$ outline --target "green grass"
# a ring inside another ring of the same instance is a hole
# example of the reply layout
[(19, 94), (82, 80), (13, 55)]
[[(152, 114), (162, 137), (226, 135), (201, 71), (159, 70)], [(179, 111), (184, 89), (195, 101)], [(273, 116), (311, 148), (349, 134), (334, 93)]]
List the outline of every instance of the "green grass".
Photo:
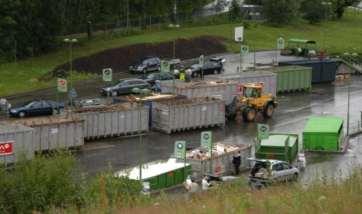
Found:
[[(246, 30), (246, 41), (254, 50), (263, 50), (274, 49), (277, 37), (282, 36), (289, 38), (293, 37), (310, 39), (318, 41), (321, 46), (326, 48), (329, 53), (341, 53), (346, 51), (350, 51), (362, 53), (362, 13), (356, 13), (348, 12), (342, 20), (326, 22), (319, 25), (310, 25), (302, 21), (293, 25), (282, 27), (274, 27), (262, 24), (251, 23), (249, 29)], [(239, 46), (232, 41), (234, 27), (240, 24), (223, 24), (221, 25), (214, 25), (157, 31), (150, 31), (142, 34), (124, 37), (99, 37), (89, 42), (85, 41), (81, 41), (78, 47), (74, 48), (74, 57), (86, 56), (104, 50), (111, 48), (140, 43), (155, 43), (173, 40), (179, 38), (190, 38), (205, 35), (219, 36), (226, 38), (226, 44), (229, 51), (238, 51)], [(0, 84), (0, 96), (13, 94), (46, 87), (53, 86), (55, 81), (44, 82), (38, 81), (39, 78), (59, 65), (68, 61), (69, 57), (69, 49), (65, 47), (46, 55), (21, 61), (17, 63), (8, 63), (0, 65), (0, 71), (1, 75)], [(75, 79), (91, 78), (88, 75), (77, 75)]]

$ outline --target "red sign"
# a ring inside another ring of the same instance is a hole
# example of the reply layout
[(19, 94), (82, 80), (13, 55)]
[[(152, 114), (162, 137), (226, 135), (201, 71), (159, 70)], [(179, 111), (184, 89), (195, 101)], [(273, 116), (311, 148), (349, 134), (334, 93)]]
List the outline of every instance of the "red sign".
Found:
[(11, 155), (13, 152), (13, 145), (14, 141), (9, 141), (5, 142), (0, 142), (0, 156), (4, 156)]

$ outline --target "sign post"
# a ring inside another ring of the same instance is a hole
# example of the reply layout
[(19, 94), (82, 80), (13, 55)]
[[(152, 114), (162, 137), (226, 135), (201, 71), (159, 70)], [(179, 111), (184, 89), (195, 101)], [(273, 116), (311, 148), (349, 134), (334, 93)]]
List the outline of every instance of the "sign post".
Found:
[(113, 72), (111, 68), (106, 68), (102, 70), (102, 77), (104, 82), (111, 82), (113, 77)]
[(175, 142), (174, 151), (174, 155), (176, 159), (180, 159), (184, 161), (184, 176), (186, 176), (186, 146), (186, 141), (177, 141)]
[(278, 64), (278, 51), (285, 49), (285, 39), (283, 37), (279, 37), (277, 40), (277, 44), (276, 57), (276, 64)]
[(169, 73), (170, 71), (170, 65), (169, 61), (163, 60), (162, 60), (160, 64), (160, 71), (165, 73)]
[(174, 155), (176, 159), (180, 159), (185, 160), (186, 154), (186, 141), (176, 141), (174, 147)]
[(57, 91), (59, 92), (66, 93), (68, 90), (67, 84), (68, 84), (66, 79), (62, 78), (58, 78), (57, 81)]
[(201, 147), (206, 149), (209, 152), (210, 156), (210, 170), (211, 174), (213, 172), (212, 168), (213, 164), (212, 153), (213, 144), (212, 137), (212, 132), (210, 131), (206, 131), (201, 133)]
[(235, 42), (243, 42), (244, 40), (244, 27), (242, 26), (238, 27), (235, 27), (234, 32), (235, 33), (234, 38)]
[(258, 129), (258, 135), (257, 137), (259, 141), (263, 140), (264, 139), (268, 139), (269, 137), (269, 130), (270, 130), (268, 125), (266, 124), (259, 124), (257, 125)]
[(203, 67), (205, 62), (205, 58), (204, 55), (200, 55), (199, 60), (199, 64), (201, 67), (201, 79), (204, 79), (204, 74)]
[(240, 54), (240, 71), (244, 71), (243, 64), (243, 57), (249, 53), (249, 47), (246, 45), (241, 45)]

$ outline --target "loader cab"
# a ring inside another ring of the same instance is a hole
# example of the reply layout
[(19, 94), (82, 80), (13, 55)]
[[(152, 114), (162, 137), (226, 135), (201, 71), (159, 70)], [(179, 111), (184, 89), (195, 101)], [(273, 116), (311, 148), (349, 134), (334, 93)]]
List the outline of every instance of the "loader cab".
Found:
[(246, 98), (260, 98), (262, 94), (263, 85), (262, 83), (258, 83), (256, 84), (246, 84), (244, 85), (242, 91), (243, 89), (243, 96)]

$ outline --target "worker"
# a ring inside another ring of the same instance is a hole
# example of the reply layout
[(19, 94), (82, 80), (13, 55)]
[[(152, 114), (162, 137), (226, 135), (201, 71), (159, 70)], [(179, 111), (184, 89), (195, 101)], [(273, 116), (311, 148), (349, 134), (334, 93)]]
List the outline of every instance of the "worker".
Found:
[(201, 187), (202, 185), (202, 190), (205, 191), (207, 191), (211, 185), (210, 185), (209, 181), (209, 177), (207, 176), (205, 176), (202, 180)]
[(239, 170), (241, 163), (241, 155), (239, 150), (237, 154), (233, 156), (232, 164), (234, 165), (235, 173), (235, 175), (239, 175)]
[(188, 82), (190, 82), (192, 78), (192, 70), (190, 69), (188, 69), (185, 71), (186, 77), (185, 81)]
[(155, 92), (157, 92), (161, 93), (162, 92), (161, 85), (161, 81), (160, 80), (156, 80), (153, 88)]
[(178, 78), (182, 81), (185, 81), (186, 78), (184, 77), (186, 76), (185, 73), (186, 72), (180, 72), (180, 78)]

